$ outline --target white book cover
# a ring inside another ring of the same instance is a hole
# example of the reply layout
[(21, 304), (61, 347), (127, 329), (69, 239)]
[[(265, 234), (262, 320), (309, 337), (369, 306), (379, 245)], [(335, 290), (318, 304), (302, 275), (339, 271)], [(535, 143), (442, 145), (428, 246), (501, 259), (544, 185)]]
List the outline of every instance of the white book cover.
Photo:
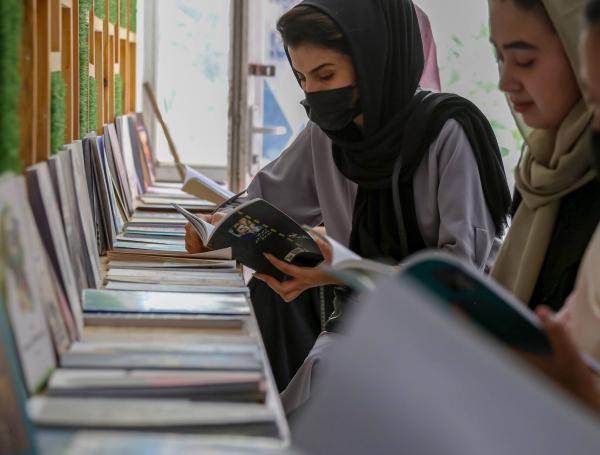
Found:
[(186, 285), (172, 285), (149, 283), (138, 283), (114, 281), (110, 281), (106, 284), (105, 289), (113, 290), (132, 291), (170, 292), (173, 293), (232, 293), (249, 292), (246, 287), (234, 286), (230, 286)]
[(28, 392), (32, 394), (38, 391), (56, 366), (51, 337), (46, 321), (44, 310), (37, 288), (36, 266), (33, 262), (35, 258), (31, 253), (30, 231), (32, 218), (23, 215), (29, 208), (25, 195), (24, 179), (20, 177), (0, 179), (0, 271), (2, 275), (0, 279), (4, 293), (3, 299), (7, 308), (13, 333), (20, 359)]
[(120, 127), (120, 142), (122, 155), (127, 175), (130, 191), (131, 189), (132, 199), (137, 200), (142, 192), (140, 183), (137, 176), (133, 153), (134, 153), (129, 130), (129, 124), (127, 117), (123, 116), (116, 119)]
[(105, 277), (109, 281), (136, 282), (137, 283), (160, 284), (205, 285), (237, 286), (244, 287), (245, 283), (242, 275), (238, 272), (229, 273), (211, 272), (201, 272), (195, 271), (191, 272), (181, 271), (166, 271), (158, 272), (153, 270), (121, 269), (110, 269)]
[(190, 166), (184, 165), (185, 175), (182, 191), (202, 199), (208, 200), (214, 203), (219, 204), (234, 196), (234, 194), (203, 174), (191, 168)]

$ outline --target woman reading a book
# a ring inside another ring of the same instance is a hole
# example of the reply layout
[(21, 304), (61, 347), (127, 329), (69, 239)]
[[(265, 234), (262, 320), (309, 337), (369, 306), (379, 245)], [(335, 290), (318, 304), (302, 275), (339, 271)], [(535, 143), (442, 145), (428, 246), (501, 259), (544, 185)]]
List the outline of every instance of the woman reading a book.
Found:
[[(281, 209), (301, 225), (317, 226), (324, 223), (329, 236), (348, 247), (352, 225), (352, 214), (358, 185), (345, 177), (338, 169), (332, 155), (332, 142), (319, 126), (311, 121), (282, 155), (259, 172), (248, 188), (249, 199), (262, 198)], [(294, 303), (288, 306), (263, 282), (251, 280), (249, 284), (253, 303), (277, 382), (280, 387), (287, 384), (306, 356), (331, 313), (331, 287), (315, 288), (316, 280), (311, 280), (308, 286), (300, 285), (285, 296), (286, 301)], [(456, 212), (456, 219), (464, 220), (464, 224), (451, 222), (450, 208), (444, 199), (440, 205), (444, 222), (440, 226), (436, 204), (430, 206), (424, 199), (418, 204), (416, 218), (425, 233), (425, 242), (432, 247), (446, 247), (482, 267), (496, 250), (495, 227), (480, 191), (477, 177), (471, 177), (474, 160), (467, 156), (464, 172), (468, 177), (467, 194), (459, 187), (447, 190), (459, 194), (468, 209)], [(416, 7), (426, 60), (420, 86), (440, 91), (439, 78), (434, 40), (427, 16)], [(309, 15), (306, 20), (301, 17), (293, 22), (311, 42), (322, 42), (325, 48), (339, 39), (339, 30), (334, 27), (322, 29), (320, 20), (329, 18), (322, 14), (315, 23)], [(200, 252), (204, 247), (192, 228), (188, 225), (186, 238), (188, 251)], [(423, 192), (428, 186), (426, 175), (434, 170), (422, 169), (418, 192)], [(463, 147), (466, 141), (464, 136), (453, 138), (447, 147)], [(427, 191), (427, 199), (435, 199), (435, 190)], [(332, 78), (329, 86), (333, 89), (340, 79)], [(462, 166), (464, 160), (456, 159), (456, 167)], [(476, 234), (466, 226), (478, 227)], [(421, 43), (416, 39), (411, 45), (417, 46)], [(340, 50), (339, 44), (333, 44), (334, 48)], [(445, 161), (452, 161), (448, 153)], [(220, 214), (212, 218), (217, 222)]]
[(600, 185), (596, 179), (589, 154), (592, 114), (583, 97), (584, 86), (577, 76), (579, 69), (578, 40), (584, 0), (490, 0), (491, 40), (497, 52), (500, 70), (500, 88), (507, 94), (512, 108), (524, 122), (527, 146), (516, 173), (516, 191), (512, 224), (491, 275), (521, 300), (531, 306), (545, 305), (556, 311), (560, 309), (573, 288), (582, 257), (600, 219)]
[[(488, 121), (472, 103), (456, 95), (432, 93), (419, 88), (424, 59), (415, 8), (410, 0), (360, 0), (350, 4), (342, 0), (306, 0), (281, 18), (278, 25), (294, 72), (307, 98), (303, 102), (311, 122), (307, 128), (311, 135), (302, 139), (317, 147), (311, 172), (317, 175), (327, 172), (332, 176), (329, 190), (334, 191), (338, 209), (348, 221), (348, 235), (341, 240), (362, 257), (398, 263), (414, 252), (427, 248), (445, 249), (483, 268), (486, 264), (505, 229), (510, 197), (496, 140)], [(277, 282), (271, 277), (257, 274), (286, 300), (291, 300), (304, 290), (329, 281), (319, 270), (295, 267), (273, 258), (273, 264), (293, 278), (284, 282)], [(253, 185), (261, 185), (264, 175), (282, 165), (281, 160), (258, 176)], [(296, 188), (307, 192), (312, 188)]]
[[(537, 366), (575, 396), (600, 413), (600, 379), (592, 374), (581, 359), (581, 351), (600, 362), (600, 228), (594, 225), (593, 219), (586, 224), (584, 218), (575, 221), (576, 236), (586, 234), (590, 227), (596, 230), (579, 269), (575, 287), (557, 318), (547, 306), (538, 306), (537, 312), (552, 345), (553, 353), (549, 358), (528, 358)], [(600, 125), (600, 61), (597, 56), (600, 46), (600, 0), (591, 0), (587, 2), (579, 59), (581, 63), (580, 78), (584, 96), (591, 113), (585, 115), (587, 128), (592, 128), (592, 140), (587, 136), (580, 143), (580, 155), (577, 159), (584, 163), (591, 163), (592, 173), (596, 178), (583, 187), (583, 191), (591, 192), (589, 198), (597, 203), (589, 209), (582, 207), (579, 215), (584, 217), (589, 210), (596, 210), (596, 218), (600, 199)], [(572, 0), (569, 4), (569, 15), (558, 14), (561, 10), (553, 1), (531, 2), (531, 9), (518, 12), (528, 14), (530, 21), (536, 21), (547, 30), (552, 20), (553, 28), (549, 39), (558, 40), (561, 36), (572, 60), (569, 65), (564, 50), (559, 47), (558, 55), (564, 66), (576, 68), (576, 41), (583, 2)], [(496, 0), (492, 0), (492, 35), (504, 28), (511, 28), (511, 24), (503, 22), (509, 17), (498, 13), (502, 11), (501, 5), (493, 5)], [(533, 31), (537, 25), (530, 23), (524, 24), (521, 16), (521, 33), (526, 30)], [(559, 77), (561, 72), (557, 69), (544, 72)], [(532, 115), (524, 115), (524, 119), (534, 127)], [(565, 87), (561, 85), (561, 90), (549, 93), (556, 98)], [(507, 38), (513, 41), (524, 35)], [(562, 74), (570, 74), (567, 68)], [(559, 262), (553, 266), (565, 266)], [(547, 52), (543, 58), (549, 59)], [(561, 241), (569, 243), (568, 238)], [(560, 214), (557, 223), (561, 223)]]
[[(498, 146), (489, 122), (472, 103), (455, 95), (430, 93), (419, 88), (424, 59), (415, 8), (410, 0), (306, 0), (281, 18), (278, 25), (294, 72), (306, 96), (303, 103), (312, 122), (298, 140), (300, 147), (311, 148), (311, 167), (298, 161), (301, 157), (289, 150), (255, 179), (252, 185), (268, 200), (270, 177), (294, 160), (300, 165), (294, 170), (300, 175), (308, 173), (305, 182), (327, 179), (329, 186), (319, 200), (319, 207), (336, 206), (329, 212), (348, 222), (339, 232), (331, 232), (330, 223), (338, 229), (341, 223), (324, 219), (326, 229), (362, 257), (400, 264), (410, 254), (426, 248), (444, 248), (484, 269), (505, 230), (510, 199)], [(257, 275), (288, 302), (307, 289), (333, 281), (318, 269), (296, 267), (274, 258), (269, 258), (274, 265), (292, 278), (282, 283), (266, 275)], [(292, 184), (301, 180), (296, 176), (289, 181), (283, 179), (269, 191), (315, 192), (314, 188)], [(336, 310), (328, 325), (329, 330), (339, 320), (344, 299), (336, 299)], [(301, 391), (299, 399), (286, 400), (289, 410), (305, 400), (306, 391)], [(310, 375), (310, 357), (306, 371), (300, 371), (300, 375)]]

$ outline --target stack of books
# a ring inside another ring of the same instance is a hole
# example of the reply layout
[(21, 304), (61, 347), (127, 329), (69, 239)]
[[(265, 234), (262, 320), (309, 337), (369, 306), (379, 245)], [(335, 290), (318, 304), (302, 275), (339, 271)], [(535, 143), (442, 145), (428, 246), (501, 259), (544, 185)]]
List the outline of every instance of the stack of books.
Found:
[[(201, 200), (181, 191), (181, 184), (157, 182), (142, 117), (138, 114), (118, 118), (115, 124), (105, 125), (103, 137), (94, 134), (66, 147), (48, 161), (28, 168), (23, 176), (0, 177), (0, 332), (1, 338), (0, 369), (8, 387), (0, 389), (0, 401), (14, 411), (0, 414), (0, 429), (18, 427), (13, 440), (0, 440), (0, 453), (28, 445), (73, 446), (73, 442), (134, 451), (151, 440), (171, 447), (175, 440), (192, 447), (224, 446), (236, 440), (236, 447), (280, 447), (288, 442), (288, 431), (241, 270), (228, 249), (190, 255), (185, 248), (185, 218), (174, 209), (173, 203), (198, 214), (214, 209), (217, 201)], [(192, 433), (185, 439), (173, 438), (174, 433)]]

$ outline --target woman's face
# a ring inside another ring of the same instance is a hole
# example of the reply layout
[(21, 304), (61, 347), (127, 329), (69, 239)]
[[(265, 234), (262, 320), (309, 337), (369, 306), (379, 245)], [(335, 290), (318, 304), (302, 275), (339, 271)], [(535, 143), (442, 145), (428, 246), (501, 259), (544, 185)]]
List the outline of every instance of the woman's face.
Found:
[[(338, 89), (357, 85), (354, 68), (351, 57), (343, 53), (320, 46), (309, 43), (305, 43), (294, 47), (288, 47), (288, 51), (294, 72), (298, 78), (304, 92), (309, 93)], [(362, 114), (353, 119), (355, 124), (361, 127), (365, 121)], [(359, 96), (357, 87), (354, 87), (354, 103), (358, 100)]]
[(598, 50), (600, 47), (600, 25), (587, 27), (581, 37), (581, 45), (580, 49), (581, 59), (581, 78), (585, 87), (584, 93), (586, 101), (594, 113), (594, 129), (600, 131), (600, 60), (598, 57)]
[(495, 48), (498, 60), (500, 76), (500, 89), (506, 93), (515, 111), (521, 114), (526, 124), (532, 128), (547, 129), (557, 129), (581, 97), (581, 93), (576, 78), (561, 42), (544, 11), (540, 8), (526, 10), (518, 6), (511, 0), (490, 0), (491, 42)]
[(303, 90), (308, 93), (336, 89), (355, 85), (355, 73), (351, 58), (349, 56), (336, 51), (312, 44), (306, 43), (288, 49), (293, 68), (301, 84)]

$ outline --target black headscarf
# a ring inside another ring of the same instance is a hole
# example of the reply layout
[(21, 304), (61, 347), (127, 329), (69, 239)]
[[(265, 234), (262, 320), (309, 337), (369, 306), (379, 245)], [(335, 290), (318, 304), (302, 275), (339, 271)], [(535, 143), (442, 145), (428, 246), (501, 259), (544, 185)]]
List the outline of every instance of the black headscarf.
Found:
[[(388, 258), (399, 261), (412, 252), (406, 235), (404, 217), (413, 207), (400, 206), (405, 199), (399, 194), (401, 189), (412, 191), (412, 179), (415, 171), (448, 120), (455, 119), (463, 128), (471, 144), (477, 163), (486, 202), (499, 235), (504, 231), (510, 203), (510, 198), (498, 145), (491, 126), (483, 114), (470, 102), (458, 96), (417, 91), (424, 68), (424, 57), (419, 26), (414, 6), (411, 0), (304, 0), (301, 5), (316, 8), (330, 17), (346, 37), (354, 66), (365, 127), (360, 133), (354, 124), (339, 132), (326, 132), (333, 142), (334, 159), (341, 173), (358, 184), (350, 247), (362, 256), (381, 259)], [(457, 204), (463, 203), (460, 195), (456, 195)]]

